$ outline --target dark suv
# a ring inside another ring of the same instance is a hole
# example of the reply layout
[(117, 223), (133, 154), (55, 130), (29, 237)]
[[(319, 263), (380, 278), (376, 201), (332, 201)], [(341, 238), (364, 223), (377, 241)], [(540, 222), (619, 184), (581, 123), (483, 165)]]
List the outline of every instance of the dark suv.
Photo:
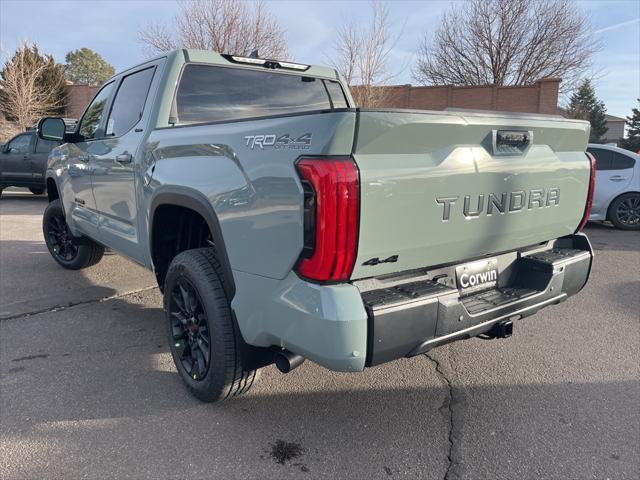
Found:
[(43, 194), (46, 188), (45, 175), (48, 155), (52, 149), (61, 143), (37, 138), (36, 131), (26, 131), (14, 137), (1, 147), (0, 152), (0, 195), (4, 188), (12, 186), (29, 188), (31, 192), (37, 195)]

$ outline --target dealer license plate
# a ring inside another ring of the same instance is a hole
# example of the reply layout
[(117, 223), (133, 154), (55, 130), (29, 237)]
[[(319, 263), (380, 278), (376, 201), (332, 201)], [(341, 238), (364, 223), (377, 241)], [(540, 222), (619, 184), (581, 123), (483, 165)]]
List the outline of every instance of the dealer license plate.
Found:
[(496, 258), (486, 259), (462, 265), (456, 267), (456, 279), (458, 288), (461, 294), (467, 295), (471, 293), (496, 287), (498, 282), (498, 264)]

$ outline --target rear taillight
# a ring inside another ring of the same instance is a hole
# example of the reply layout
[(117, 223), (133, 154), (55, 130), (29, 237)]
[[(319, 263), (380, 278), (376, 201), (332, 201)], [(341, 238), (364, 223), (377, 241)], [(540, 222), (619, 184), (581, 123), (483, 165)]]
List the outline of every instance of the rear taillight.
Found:
[(348, 280), (352, 272), (356, 256), (359, 221), (359, 180), (358, 169), (351, 157), (308, 157), (300, 159), (297, 163), (297, 168), (301, 178), (304, 190), (304, 248), (296, 271), (303, 277), (320, 282), (339, 282)]
[(590, 152), (585, 152), (590, 162), (590, 177), (585, 208), (583, 217), (576, 231), (581, 231), (586, 224), (589, 218), (592, 205), (595, 187), (596, 171), (596, 159)]

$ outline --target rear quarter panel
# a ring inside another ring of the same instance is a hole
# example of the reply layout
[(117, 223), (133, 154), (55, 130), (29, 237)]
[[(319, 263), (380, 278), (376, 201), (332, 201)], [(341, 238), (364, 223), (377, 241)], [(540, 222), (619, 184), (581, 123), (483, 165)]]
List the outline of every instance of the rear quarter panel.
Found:
[[(168, 185), (196, 190), (209, 200), (218, 218), (232, 270), (245, 272), (277, 279), (285, 278), (294, 266), (301, 251), (303, 242), (302, 214), (302, 189), (295, 167), (296, 159), (304, 155), (346, 155), (351, 151), (355, 121), (355, 112), (343, 111), (288, 116), (215, 124), (157, 129), (151, 133), (146, 144), (142, 169), (146, 171), (143, 192), (144, 211), (148, 212), (155, 192), (159, 187)], [(254, 145), (247, 137), (262, 135), (288, 136), (295, 138), (311, 133), (311, 142), (306, 148), (266, 146)]]

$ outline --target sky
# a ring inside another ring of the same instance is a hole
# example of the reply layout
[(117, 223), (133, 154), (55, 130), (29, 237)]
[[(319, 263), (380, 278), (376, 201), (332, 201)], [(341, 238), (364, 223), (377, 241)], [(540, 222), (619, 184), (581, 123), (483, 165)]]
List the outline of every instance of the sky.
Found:
[[(37, 43), (43, 52), (52, 54), (57, 61), (64, 62), (64, 56), (69, 51), (86, 46), (98, 52), (119, 71), (135, 64), (145, 58), (144, 48), (138, 39), (138, 31), (150, 22), (163, 22), (171, 26), (179, 5), (173, 0), (77, 0), (73, 1), (51, 0), (0, 0), (0, 44), (4, 52), (12, 53), (24, 38)], [(594, 57), (594, 65), (597, 75), (595, 86), (598, 97), (604, 101), (609, 114), (622, 117), (630, 115), (632, 107), (637, 107), (636, 99), (640, 96), (640, 1), (584, 0), (577, 3), (589, 16), (597, 39), (602, 43), (602, 50)], [(271, 0), (266, 3), (286, 30), (289, 47), (294, 60), (305, 63), (326, 64), (330, 62), (336, 25), (353, 20), (367, 22), (369, 4), (365, 1), (303, 1)], [(392, 52), (390, 65), (394, 76), (393, 83), (412, 83), (411, 66), (415, 62), (417, 49), (425, 32), (433, 32), (438, 26), (441, 15), (452, 2), (427, 0), (417, 1), (390, 0), (389, 4), (393, 33), (398, 39)]]

